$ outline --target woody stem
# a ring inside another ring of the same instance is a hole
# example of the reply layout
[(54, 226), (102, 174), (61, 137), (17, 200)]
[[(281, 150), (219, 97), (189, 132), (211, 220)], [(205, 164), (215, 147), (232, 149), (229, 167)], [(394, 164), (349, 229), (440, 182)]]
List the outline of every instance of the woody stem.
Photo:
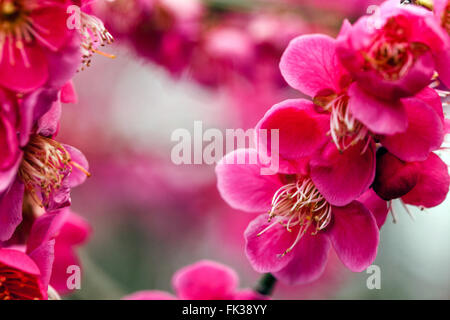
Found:
[(271, 273), (266, 273), (268, 274), (263, 275), (256, 287), (255, 291), (261, 294), (261, 295), (268, 296), (272, 295), (273, 291), (274, 291), (277, 280)]

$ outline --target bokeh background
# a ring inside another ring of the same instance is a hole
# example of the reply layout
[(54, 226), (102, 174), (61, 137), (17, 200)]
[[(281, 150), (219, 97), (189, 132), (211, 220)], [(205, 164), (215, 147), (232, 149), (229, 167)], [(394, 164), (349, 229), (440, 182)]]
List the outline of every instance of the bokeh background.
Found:
[[(135, 291), (154, 289), (171, 291), (171, 277), (177, 269), (202, 259), (212, 259), (231, 266), (239, 273), (242, 287), (253, 287), (261, 275), (253, 271), (245, 258), (243, 232), (254, 215), (233, 210), (224, 203), (217, 192), (214, 165), (174, 165), (170, 157), (175, 142), (171, 141), (171, 132), (182, 127), (193, 133), (194, 121), (202, 121), (204, 129), (251, 128), (271, 105), (288, 97), (300, 97), (299, 93), (290, 91), (284, 83), (273, 84), (267, 80), (257, 81), (252, 78), (227, 77), (225, 86), (221, 82), (224, 75), (239, 69), (244, 58), (238, 53), (225, 49), (227, 59), (236, 54), (236, 60), (219, 61), (223, 67), (214, 69), (215, 63), (208, 64), (220, 84), (212, 86), (199, 81), (190, 66), (175, 74), (165, 65), (147, 58), (120, 35), (115, 44), (103, 50), (118, 56), (114, 61), (101, 56), (95, 57), (91, 67), (77, 76), (75, 82), (79, 98), (79, 104), (65, 106), (59, 139), (81, 149), (89, 159), (92, 176), (84, 185), (73, 191), (73, 209), (88, 220), (94, 229), (89, 242), (79, 251), (83, 265), (83, 287), (71, 296), (78, 299), (117, 299)], [(394, 209), (399, 219), (395, 225), (389, 217), (381, 233), (381, 243), (376, 263), (381, 269), (381, 290), (369, 290), (366, 285), (368, 273), (355, 274), (345, 269), (334, 255), (323, 277), (313, 284), (294, 286), (278, 285), (273, 298), (286, 299), (450, 299), (450, 199), (440, 206), (424, 212), (410, 208), (414, 219), (410, 218), (401, 205), (394, 202)], [(281, 40), (279, 31), (270, 33), (271, 40), (281, 41), (277, 50), (269, 59), (251, 58), (246, 73), (260, 73), (263, 66), (278, 77), (277, 59), (290, 38), (304, 32), (321, 32), (335, 36), (345, 16), (353, 20), (376, 1), (313, 1), (289, 0), (296, 10), (290, 20), (296, 23)], [(255, 19), (270, 14), (280, 21), (285, 11), (262, 9), (251, 1), (239, 1), (246, 6), (238, 13)], [(238, 24), (226, 21), (227, 27), (244, 35), (251, 19), (241, 19)], [(237, 45), (231, 38), (219, 37), (217, 41), (224, 47)], [(274, 30), (275, 26), (262, 19), (263, 30)], [(443, 160), (450, 164), (450, 151), (442, 151)], [(144, 44), (155, 40), (147, 35), (138, 39)], [(287, 31), (287, 24), (281, 24), (281, 31)]]

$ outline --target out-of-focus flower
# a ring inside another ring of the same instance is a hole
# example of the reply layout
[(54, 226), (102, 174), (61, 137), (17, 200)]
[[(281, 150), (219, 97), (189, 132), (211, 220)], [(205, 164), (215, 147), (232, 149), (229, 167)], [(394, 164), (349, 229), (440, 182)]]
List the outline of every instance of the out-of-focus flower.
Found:
[(79, 39), (73, 30), (69, 30), (66, 26), (67, 15), (66, 10), (70, 2), (63, 0), (38, 1), (34, 0), (1, 0), (0, 8), (0, 85), (11, 90), (22, 93), (31, 91), (44, 86), (49, 87), (60, 87), (74, 76), (81, 59)]
[(450, 179), (448, 171), (448, 166), (434, 153), (430, 153), (427, 159), (423, 161), (411, 162), (406, 162), (399, 159), (382, 148), (377, 155), (377, 172), (373, 188), (382, 199), (391, 200), (400, 198), (403, 203), (421, 207), (429, 208), (434, 207), (442, 203), (446, 198), (449, 191)]
[[(341, 260), (351, 271), (362, 271), (375, 260), (379, 238), (377, 223), (373, 213), (360, 202), (352, 201), (344, 205), (335, 205), (322, 195), (307, 172), (262, 176), (260, 170), (265, 166), (261, 163), (249, 164), (250, 159), (258, 159), (257, 151), (252, 149), (241, 149), (227, 155), (217, 166), (218, 188), (223, 198), (234, 208), (245, 211), (254, 212), (264, 211), (270, 213), (261, 215), (251, 222), (245, 233), (247, 257), (255, 270), (259, 272), (270, 272), (285, 283), (306, 283), (318, 279), (325, 268), (331, 243)], [(245, 159), (245, 164), (238, 164), (237, 159)]]
[(234, 270), (224, 265), (212, 261), (204, 260), (181, 269), (176, 272), (173, 278), (172, 283), (176, 293), (176, 297), (169, 293), (158, 291), (140, 291), (125, 297), (124, 300), (170, 300), (174, 299), (189, 300), (262, 300), (266, 298), (252, 290), (248, 289), (242, 290), (238, 289), (238, 276)]
[[(354, 81), (348, 72), (339, 61), (336, 54), (336, 40), (330, 37), (322, 35), (308, 35), (299, 37), (292, 41), (284, 53), (280, 65), (282, 73), (288, 83), (296, 89), (312, 97), (316, 105), (330, 114), (330, 134), (338, 149), (345, 150), (358, 143), (366, 144), (372, 141), (379, 141), (394, 154), (406, 161), (414, 161), (423, 160), (428, 156), (429, 152), (437, 149), (441, 146), (444, 137), (442, 104), (438, 95), (432, 88), (424, 88), (414, 96), (401, 99), (382, 100), (367, 92), (359, 87), (359, 81)], [(417, 143), (411, 144), (411, 139)]]

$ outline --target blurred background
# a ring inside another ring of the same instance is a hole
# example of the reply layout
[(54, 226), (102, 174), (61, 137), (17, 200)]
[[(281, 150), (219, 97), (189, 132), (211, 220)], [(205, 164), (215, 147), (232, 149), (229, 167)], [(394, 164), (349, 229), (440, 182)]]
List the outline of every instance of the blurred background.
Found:
[[(227, 206), (217, 193), (214, 165), (174, 165), (171, 160), (171, 150), (177, 143), (170, 140), (173, 130), (184, 128), (193, 133), (194, 121), (202, 121), (204, 129), (252, 128), (270, 106), (289, 97), (300, 97), (300, 93), (290, 90), (279, 75), (278, 61), (289, 40), (301, 34), (318, 32), (335, 36), (344, 18), (353, 21), (371, 5), (381, 1), (285, 0), (260, 1), (214, 0), (99, 0), (87, 9), (103, 19), (116, 40), (115, 44), (101, 50), (117, 56), (113, 61), (100, 55), (94, 57), (90, 69), (79, 73), (75, 80), (80, 103), (65, 106), (59, 139), (84, 151), (90, 162), (91, 178), (82, 186), (73, 191), (73, 209), (88, 220), (94, 230), (86, 246), (79, 250), (83, 267), (83, 287), (71, 296), (78, 299), (117, 299), (135, 291), (155, 289), (171, 291), (171, 277), (177, 269), (202, 259), (212, 259), (234, 268), (239, 274), (242, 287), (253, 287), (261, 275), (253, 271), (245, 258), (243, 232), (248, 224), (256, 215), (236, 211)], [(409, 217), (399, 203), (393, 203), (399, 220), (395, 225), (389, 217), (381, 233), (381, 243), (376, 263), (381, 269), (381, 290), (368, 290), (366, 284), (368, 273), (355, 274), (345, 269), (335, 256), (331, 256), (327, 269), (322, 278), (312, 284), (296, 286), (278, 285), (273, 298), (287, 299), (450, 299), (450, 211), (449, 199), (436, 209), (421, 212), (411, 207), (414, 220)], [(443, 151), (441, 157), (450, 164), (450, 151)]]

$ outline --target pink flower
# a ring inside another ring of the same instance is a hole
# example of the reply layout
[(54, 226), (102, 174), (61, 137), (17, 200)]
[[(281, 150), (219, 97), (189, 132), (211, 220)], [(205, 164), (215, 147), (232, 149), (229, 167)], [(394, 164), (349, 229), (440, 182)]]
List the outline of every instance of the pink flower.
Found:
[(0, 300), (40, 300), (47, 299), (47, 291), (40, 279), (41, 271), (34, 261), (26, 254), (18, 250), (6, 249), (0, 249)]
[(437, 206), (445, 200), (449, 191), (450, 179), (447, 166), (435, 153), (430, 153), (427, 159), (423, 161), (409, 162), (405, 162), (399, 159), (385, 150), (379, 150), (377, 157), (377, 172), (373, 188), (378, 195), (385, 200), (400, 199), (406, 204), (428, 208)]
[(55, 241), (55, 234), (52, 234), (52, 220), (45, 217), (36, 220), (29, 234), (26, 246), (17, 246), (3, 247), (0, 241), (0, 300), (42, 300), (48, 298), (47, 292), (48, 286), (52, 271), (52, 267), (54, 259)]
[(0, 8), (0, 86), (4, 87), (17, 92), (28, 92), (44, 86), (51, 87), (62, 87), (75, 73), (81, 60), (79, 40), (75, 33), (67, 28), (66, 21), (68, 17), (66, 9), (70, 2), (62, 0), (38, 1), (34, 0), (1, 0)]
[(67, 208), (56, 211), (47, 213), (38, 218), (34, 224), (30, 234), (35, 235), (28, 240), (28, 247), (32, 247), (38, 241), (49, 241), (54, 238), (54, 258), (51, 275), (49, 282), (52, 287), (60, 294), (68, 294), (70, 291), (67, 286), (67, 277), (68, 279), (67, 268), (70, 266), (80, 266), (80, 262), (75, 251), (76, 247), (86, 242), (92, 229), (84, 219), (74, 213)]
[[(418, 161), (423, 160), (428, 156), (429, 152), (437, 149), (441, 146), (444, 136), (444, 121), (441, 102), (438, 94), (432, 88), (424, 88), (413, 97), (390, 100), (382, 100), (372, 95), (360, 88), (360, 81), (355, 81), (340, 62), (336, 53), (337, 41), (327, 36), (321, 35), (310, 35), (299, 37), (293, 40), (285, 51), (280, 63), (281, 72), (288, 83), (294, 88), (312, 97), (316, 106), (330, 114), (330, 134), (338, 149), (345, 151), (349, 147), (358, 143), (366, 144), (371, 140), (379, 141), (392, 153), (406, 161)], [(411, 144), (412, 139), (417, 143)]]
[[(337, 51), (338, 57), (355, 78), (359, 87), (370, 94), (386, 100), (391, 100), (414, 95), (429, 85), (435, 71), (445, 57), (436, 54), (449, 49), (449, 43), (446, 35), (436, 22), (432, 13), (424, 8), (413, 5), (401, 5), (397, 0), (388, 0), (381, 5), (378, 12), (371, 16), (365, 16), (359, 19), (352, 27), (346, 20), (338, 38)], [(444, 82), (450, 81), (442, 74)]]
[[(319, 278), (325, 267), (331, 244), (342, 262), (352, 271), (362, 271), (372, 263), (376, 256), (379, 237), (377, 221), (382, 224), (387, 213), (386, 204), (374, 194), (365, 195), (362, 200), (370, 202), (371, 213), (365, 205), (358, 201), (352, 201), (344, 205), (335, 205), (335, 201), (340, 202), (339, 196), (328, 198), (322, 194), (314, 181), (314, 176), (307, 170), (301, 170), (297, 173), (284, 174), (280, 173), (270, 176), (260, 174), (261, 168), (266, 166), (260, 162), (251, 165), (249, 160), (260, 158), (255, 149), (241, 149), (227, 155), (217, 166), (218, 188), (225, 201), (235, 209), (251, 212), (270, 212), (261, 215), (252, 221), (245, 232), (246, 244), (246, 254), (253, 268), (259, 272), (271, 272), (279, 279), (289, 284), (310, 282)], [(312, 140), (311, 130), (303, 133)], [(238, 164), (237, 159), (246, 159), (245, 164)], [(339, 171), (337, 166), (331, 170)], [(284, 144), (280, 140), (280, 149)], [(376, 220), (374, 215), (381, 216)], [(345, 183), (341, 186), (346, 189)], [(280, 130), (280, 136), (284, 135)]]
[(266, 298), (249, 289), (241, 290), (238, 289), (238, 276), (234, 270), (224, 265), (212, 261), (204, 260), (183, 268), (177, 271), (172, 279), (172, 283), (176, 293), (176, 297), (168, 293), (159, 291), (145, 291), (137, 292), (123, 298), (126, 300), (171, 300), (175, 299), (188, 300), (261, 300)]
[[(286, 174), (300, 174), (309, 176), (320, 193), (331, 203), (338, 206), (345, 206), (366, 192), (373, 181), (375, 174), (375, 144), (370, 140), (357, 142), (348, 146), (344, 152), (337, 149), (335, 145), (327, 134), (330, 127), (330, 116), (326, 113), (318, 113), (313, 103), (303, 99), (295, 99), (282, 102), (272, 107), (259, 122), (256, 127), (257, 139), (259, 143), (258, 149), (260, 156), (265, 157), (279, 156), (279, 173)], [(279, 130), (279, 154), (272, 155), (272, 130)], [(263, 130), (267, 130), (267, 140), (262, 136)]]
[[(20, 144), (19, 157), (13, 166), (9, 166), (0, 176), (0, 230), (0, 241), (8, 240), (22, 220), (22, 206), (24, 194), (28, 194), (36, 203), (50, 211), (70, 205), (70, 189), (84, 182), (89, 173), (87, 160), (80, 151), (70, 146), (62, 144), (54, 140), (53, 136), (57, 131), (60, 112), (60, 103), (58, 99), (58, 94), (50, 90), (39, 90), (32, 93), (23, 103), (24, 107), (27, 112), (27, 119), (33, 119), (23, 124), (25, 135), (20, 135)], [(34, 132), (29, 135), (34, 123), (36, 124)], [(32, 106), (36, 106), (33, 110)]]

